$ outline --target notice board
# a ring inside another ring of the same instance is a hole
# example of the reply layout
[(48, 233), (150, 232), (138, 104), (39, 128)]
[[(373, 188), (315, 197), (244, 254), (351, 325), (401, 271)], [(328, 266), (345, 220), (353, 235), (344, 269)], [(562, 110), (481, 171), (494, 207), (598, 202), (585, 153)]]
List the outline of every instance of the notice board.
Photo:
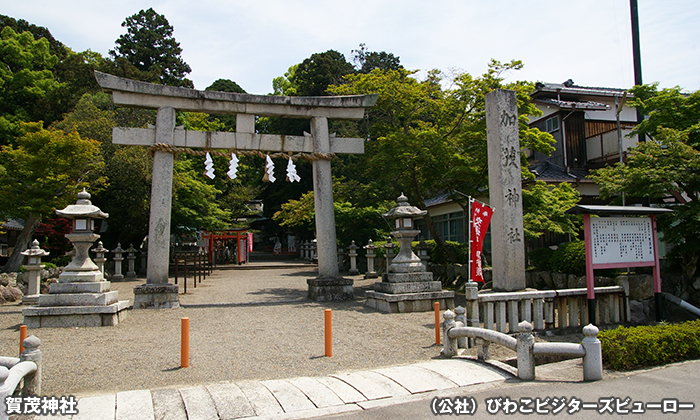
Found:
[(650, 217), (594, 217), (589, 220), (591, 225), (592, 264), (643, 263), (648, 263), (653, 266), (655, 261), (654, 250), (654, 244), (652, 228), (652, 222)]

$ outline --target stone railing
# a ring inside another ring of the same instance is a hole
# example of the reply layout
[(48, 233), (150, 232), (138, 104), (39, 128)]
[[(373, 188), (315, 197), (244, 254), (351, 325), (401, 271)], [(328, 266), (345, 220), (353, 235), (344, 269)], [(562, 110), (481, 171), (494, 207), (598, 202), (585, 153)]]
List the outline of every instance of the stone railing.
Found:
[(8, 420), (6, 401), (6, 397), (13, 395), (19, 384), (23, 381), (21, 392), (22, 396), (31, 395), (41, 395), (41, 351), (39, 350), (40, 340), (36, 337), (32, 335), (23, 341), (24, 350), (19, 358), (9, 357), (0, 357), (0, 420)]
[(460, 321), (456, 321), (454, 312), (447, 310), (444, 314), (443, 330), (444, 344), (442, 354), (449, 358), (459, 355), (459, 339), (474, 338), (478, 347), (477, 356), (479, 360), (489, 360), (489, 347), (491, 343), (499, 344), (517, 352), (517, 376), (523, 380), (535, 380), (535, 355), (550, 355), (576, 357), (583, 357), (583, 373), (584, 381), (593, 381), (602, 379), (602, 366), (601, 343), (597, 338), (598, 328), (590, 324), (583, 328), (583, 333), (585, 337), (580, 344), (572, 343), (536, 343), (532, 333), (533, 327), (528, 321), (519, 322), (517, 338), (512, 337), (504, 333), (482, 328), (467, 327)]
[[(577, 327), (588, 324), (588, 303), (586, 288), (516, 292), (490, 293), (475, 293), (475, 284), (466, 284), (466, 316), (468, 326), (477, 327), (483, 324), (484, 328), (501, 332), (516, 331), (519, 323), (523, 321), (531, 322), (535, 330), (558, 328)], [(596, 319), (600, 325), (629, 322), (630, 316), (628, 286), (595, 287), (596, 307)]]

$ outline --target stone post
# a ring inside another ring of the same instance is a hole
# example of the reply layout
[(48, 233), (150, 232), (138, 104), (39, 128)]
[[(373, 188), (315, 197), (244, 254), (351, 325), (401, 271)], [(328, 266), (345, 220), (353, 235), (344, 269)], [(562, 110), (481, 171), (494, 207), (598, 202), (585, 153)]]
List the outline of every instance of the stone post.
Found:
[(495, 209), (491, 223), (493, 282), (493, 289), (497, 291), (516, 291), (526, 288), (522, 196), (522, 187), (521, 162), (516, 91), (498, 89), (486, 94), (486, 109), (490, 206)]
[[(466, 326), (480, 328), (479, 300), (478, 293), (478, 286), (475, 281), (466, 282), (465, 289), (465, 296), (467, 308), (467, 321)], [(474, 345), (474, 339), (469, 339), (469, 346)], [(485, 328), (489, 329), (493, 326), (485, 326)]]
[(369, 239), (368, 244), (363, 248), (366, 249), (367, 267), (367, 271), (364, 277), (366, 279), (377, 278), (378, 276), (375, 270), (374, 264), (375, 254), (376, 247), (371, 239)]
[(317, 261), (318, 258), (317, 253), (317, 240), (315, 239), (312, 241), (310, 253), (311, 257), (311, 262)]
[[(466, 310), (463, 306), (459, 306), (455, 308), (455, 323), (460, 323), (461, 321), (462, 326), (467, 326)], [(457, 340), (457, 347), (463, 349), (468, 348), (467, 343), (467, 337), (458, 337)]]
[(34, 396), (41, 395), (41, 386), (42, 356), (41, 350), (39, 348), (42, 341), (32, 334), (24, 340), (22, 344), (25, 349), (20, 356), (20, 362), (25, 361), (30, 361), (36, 363), (37, 369), (35, 373), (24, 378), (24, 384), (22, 390), (22, 396)]
[(111, 251), (114, 255), (113, 259), (114, 261), (114, 269), (115, 269), (114, 273), (110, 279), (112, 281), (119, 281), (124, 279), (124, 275), (122, 273), (122, 266), (124, 258), (122, 256), (125, 251), (121, 247), (120, 243), (118, 243), (117, 248)]
[(457, 339), (453, 339), (449, 337), (449, 330), (456, 326), (455, 317), (455, 313), (450, 310), (446, 310), (443, 315), (444, 320), (443, 323), (443, 343), (444, 343), (442, 352), (445, 357), (450, 358), (457, 355), (458, 350)]
[(357, 275), (359, 274), (359, 270), (357, 268), (357, 264), (356, 259), (358, 254), (357, 251), (359, 248), (355, 243), (354, 239), (349, 247), (349, 250), (348, 255), (350, 259), (350, 264), (349, 275)]
[[(317, 241), (318, 266), (319, 278), (336, 278), (340, 276), (336, 259), (336, 230), (334, 214), (331, 166), (331, 160), (320, 159), (312, 162), (314, 189), (315, 217)], [(330, 138), (328, 130), (328, 122), (326, 117), (313, 117), (311, 121), (311, 132), (313, 139), (313, 152), (327, 154), (331, 152)]]
[(603, 375), (601, 341), (597, 337), (599, 330), (596, 326), (589, 324), (583, 328), (584, 338), (581, 343), (585, 350), (585, 354), (583, 358), (583, 367), (584, 381), (592, 381), (601, 380)]
[(32, 243), (30, 249), (21, 252), (21, 254), (27, 257), (27, 263), (23, 266), (27, 271), (27, 279), (28, 293), (22, 297), (22, 304), (38, 304), (39, 296), (41, 292), (40, 288), (41, 278), (40, 272), (43, 267), (41, 264), (41, 258), (50, 254), (39, 247), (39, 241), (35, 239)]
[(133, 246), (133, 244), (130, 244), (129, 248), (125, 251), (129, 254), (127, 254), (127, 259), (128, 263), (127, 264), (128, 270), (125, 278), (132, 280), (136, 278), (135, 265), (135, 261), (136, 257), (135, 254), (137, 251)]
[(518, 324), (517, 345), (516, 343), (517, 363), (518, 377), (522, 380), (535, 380), (535, 362), (533, 349), (535, 340), (532, 334), (532, 325), (526, 321), (524, 321)]
[(104, 278), (104, 264), (106, 261), (105, 254), (109, 252), (108, 250), (104, 248), (103, 243), (99, 241), (96, 247), (92, 249), (96, 256), (93, 260), (97, 265), (100, 272), (102, 272)]

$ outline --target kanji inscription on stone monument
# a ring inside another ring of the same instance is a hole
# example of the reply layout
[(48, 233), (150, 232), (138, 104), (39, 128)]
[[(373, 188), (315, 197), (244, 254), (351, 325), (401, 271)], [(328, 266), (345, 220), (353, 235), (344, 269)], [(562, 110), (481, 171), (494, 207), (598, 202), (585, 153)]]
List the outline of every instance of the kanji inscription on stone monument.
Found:
[(493, 290), (510, 291), (520, 290), (526, 288), (525, 273), (525, 261), (523, 239), (523, 222), (520, 150), (518, 126), (517, 97), (514, 91), (504, 90), (495, 90), (486, 95), (486, 104), (490, 205), (495, 209), (491, 224), (493, 283)]

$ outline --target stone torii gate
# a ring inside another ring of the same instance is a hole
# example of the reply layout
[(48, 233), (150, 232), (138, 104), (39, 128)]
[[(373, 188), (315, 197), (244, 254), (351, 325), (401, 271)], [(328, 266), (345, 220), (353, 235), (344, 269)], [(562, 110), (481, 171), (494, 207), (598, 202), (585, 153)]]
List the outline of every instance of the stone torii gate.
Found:
[[(312, 161), (315, 204), (319, 281), (332, 281), (339, 278), (330, 159), (337, 153), (364, 154), (364, 140), (357, 138), (336, 138), (328, 133), (328, 119), (361, 120), (366, 109), (376, 105), (377, 95), (318, 97), (289, 97), (206, 91), (152, 84), (119, 77), (95, 71), (98, 83), (104, 91), (111, 92), (114, 105), (158, 109), (155, 128), (130, 128), (114, 127), (112, 144), (149, 146), (154, 150), (148, 249), (147, 283), (134, 288), (134, 308), (163, 308), (179, 306), (178, 286), (168, 282), (173, 162), (176, 148), (199, 148), (241, 151), (252, 150), (312, 154), (316, 158)], [(236, 115), (236, 132), (207, 132), (183, 130), (175, 126), (175, 110)], [(274, 116), (310, 119), (311, 136), (292, 136), (259, 134), (255, 132), (255, 116)]]

